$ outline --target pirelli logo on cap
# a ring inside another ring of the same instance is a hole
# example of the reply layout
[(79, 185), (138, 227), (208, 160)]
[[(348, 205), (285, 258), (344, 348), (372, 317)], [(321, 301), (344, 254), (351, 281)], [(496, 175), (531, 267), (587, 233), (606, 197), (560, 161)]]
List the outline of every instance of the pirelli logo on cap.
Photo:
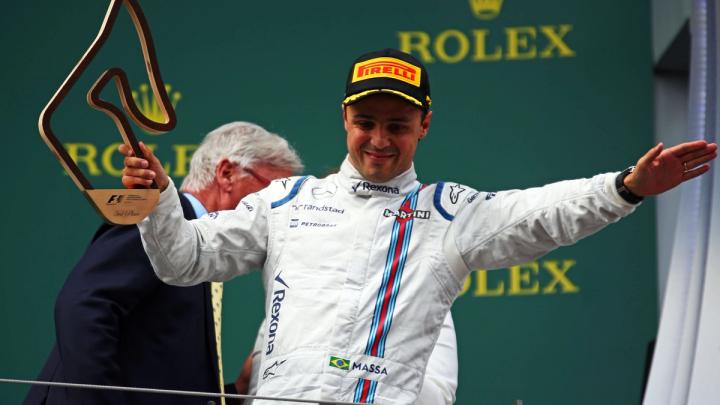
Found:
[(404, 61), (395, 58), (387, 57), (379, 57), (355, 64), (353, 72), (352, 83), (368, 79), (385, 77), (400, 80), (406, 82), (420, 88), (421, 75), (421, 71), (419, 67)]

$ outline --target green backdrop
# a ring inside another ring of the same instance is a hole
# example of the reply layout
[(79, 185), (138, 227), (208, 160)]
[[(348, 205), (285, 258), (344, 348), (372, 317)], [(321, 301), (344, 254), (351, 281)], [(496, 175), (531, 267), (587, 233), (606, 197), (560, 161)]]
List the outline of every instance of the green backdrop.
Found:
[[(339, 106), (349, 63), (360, 53), (383, 47), (404, 47), (426, 61), (432, 83), (434, 118), (429, 137), (421, 143), (415, 163), (422, 181), (454, 180), (488, 191), (523, 187), (621, 169), (634, 162), (652, 143), (652, 69), (648, 2), (552, 0), (418, 1), (211, 2), (146, 0), (141, 3), (151, 26), (164, 79), (177, 101), (178, 126), (169, 135), (153, 136), (137, 132), (169, 166), (177, 181), (186, 171), (188, 153), (207, 131), (232, 120), (253, 121), (288, 138), (303, 157), (308, 173), (322, 174), (339, 165), (346, 151)], [(646, 346), (656, 331), (655, 235), (653, 202), (648, 200), (632, 217), (589, 239), (518, 268), (474, 273), (453, 309), (458, 335), (460, 369), (459, 404), (510, 404), (519, 397), (528, 405), (638, 403), (641, 395)], [(108, 4), (102, 1), (65, 2), (30, 0), (8, 4), (0, 15), (1, 74), (0, 113), (3, 122), (2, 199), (5, 220), (1, 230), (2, 268), (0, 275), (0, 377), (35, 378), (54, 341), (53, 310), (54, 298), (100, 221), (38, 136), (37, 115), (96, 35)], [(124, 12), (108, 43), (55, 116), (54, 129), (96, 186), (117, 188), (120, 160), (111, 145), (120, 139), (111, 121), (85, 104), (83, 95), (104, 68), (124, 67), (140, 97), (146, 80), (136, 35)], [(223, 336), (226, 377), (232, 380), (252, 345), (262, 315), (260, 278), (255, 275), (227, 282)], [(0, 385), (0, 403), (20, 403), (27, 387)], [(477, 16), (472, 5), (489, 6)], [(104, 95), (117, 100), (113, 89)]]

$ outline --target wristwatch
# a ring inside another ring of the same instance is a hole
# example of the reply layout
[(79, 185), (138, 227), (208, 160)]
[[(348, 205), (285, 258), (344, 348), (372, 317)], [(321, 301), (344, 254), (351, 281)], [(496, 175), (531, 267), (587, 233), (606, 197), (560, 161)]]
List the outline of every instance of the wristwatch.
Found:
[(627, 202), (631, 204), (637, 204), (641, 202), (644, 198), (633, 193), (626, 187), (624, 183), (624, 179), (631, 173), (635, 170), (635, 166), (631, 166), (626, 169), (618, 174), (615, 181), (615, 185), (618, 192), (621, 197)]

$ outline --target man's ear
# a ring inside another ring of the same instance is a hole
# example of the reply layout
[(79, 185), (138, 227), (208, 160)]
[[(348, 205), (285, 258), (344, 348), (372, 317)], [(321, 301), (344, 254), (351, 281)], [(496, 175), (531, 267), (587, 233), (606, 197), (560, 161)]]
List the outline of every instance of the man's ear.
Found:
[(347, 106), (343, 106), (345, 105), (341, 106), (342, 111), (343, 123), (345, 131), (348, 132), (349, 128), (348, 122), (347, 119)]
[(425, 116), (421, 123), (421, 133), (419, 139), (422, 139), (427, 136), (427, 134), (429, 130), (430, 124), (432, 117), (432, 111), (428, 111)]
[(234, 163), (227, 159), (222, 159), (217, 165), (215, 171), (215, 182), (220, 186), (221, 190), (225, 191), (229, 191), (232, 187), (233, 181), (233, 176), (238, 166), (238, 165)]

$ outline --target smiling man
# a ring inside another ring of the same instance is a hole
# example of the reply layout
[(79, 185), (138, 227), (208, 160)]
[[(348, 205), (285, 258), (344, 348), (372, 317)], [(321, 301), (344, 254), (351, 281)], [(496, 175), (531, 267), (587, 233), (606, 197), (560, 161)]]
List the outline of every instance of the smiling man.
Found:
[(237, 209), (195, 221), (184, 221), (173, 185), (156, 159), (146, 150), (148, 160), (134, 157), (127, 151), (124, 186), (147, 185), (153, 177), (164, 191), (154, 212), (139, 225), (146, 250), (160, 279), (176, 285), (192, 285), (208, 280), (223, 281), (261, 267), (266, 288), (266, 325), (257, 395), (291, 397), (315, 400), (414, 405), (421, 389), (426, 366), (449, 309), (470, 270), (502, 268), (532, 260), (560, 246), (572, 244), (633, 212), (644, 196), (657, 194), (708, 171), (707, 163), (716, 157), (717, 145), (697, 141), (664, 150), (659, 144), (638, 160), (636, 168), (524, 190), (487, 193), (454, 183), (424, 184), (418, 181), (412, 161), (419, 141), (427, 135), (432, 116), (428, 73), (419, 61), (407, 54), (388, 49), (360, 56), (351, 66), (343, 106), (348, 152), (339, 172), (322, 179), (307, 176), (272, 182), (268, 188), (246, 197)]

